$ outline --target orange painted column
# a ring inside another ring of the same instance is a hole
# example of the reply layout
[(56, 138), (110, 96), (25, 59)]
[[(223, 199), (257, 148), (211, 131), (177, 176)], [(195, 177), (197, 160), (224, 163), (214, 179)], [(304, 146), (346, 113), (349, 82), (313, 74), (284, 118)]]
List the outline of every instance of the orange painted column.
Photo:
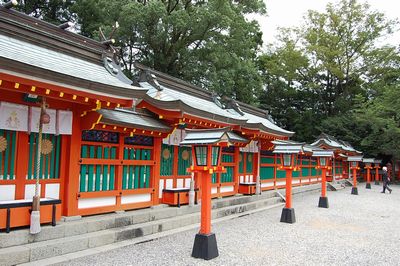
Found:
[[(121, 205), (122, 199), (122, 187), (123, 171), (123, 167), (122, 162), (121, 164), (116, 166), (116, 168), (115, 189), (120, 192), (118, 193), (116, 197), (116, 202), (115, 206), (116, 210), (122, 210), (122, 203)], [(124, 134), (120, 134), (117, 156), (118, 159), (121, 163), (123, 160), (125, 136)]]
[(294, 170), (290, 169), (286, 169), (286, 203), (285, 208), (292, 208), (292, 171)]
[[(235, 190), (235, 194), (237, 194), (239, 189), (239, 163), (236, 163), (234, 167), (234, 176)], [(239, 147), (235, 147), (234, 150), (234, 160), (235, 162), (239, 162), (239, 153), (240, 155)]]
[(24, 132), (18, 132), (17, 134), (16, 155), (17, 153), (16, 162), (17, 166), (15, 169), (16, 182), (15, 199), (24, 199), (25, 195), (25, 186), (28, 169), (29, 153), (27, 152), (27, 148), (29, 144), (28, 138), (28, 134)]
[(370, 183), (370, 178), (371, 180), (370, 175), (370, 167), (367, 167), (367, 183)]
[(322, 170), (322, 179), (321, 186), (322, 184), (321, 193), (321, 197), (326, 197), (326, 173), (327, 169), (325, 168), (320, 169)]
[(379, 179), (379, 172), (378, 171), (379, 167), (375, 167), (375, 181), (377, 181), (378, 183)]
[(155, 162), (155, 164), (153, 168), (152, 179), (152, 184), (154, 191), (153, 201), (153, 205), (155, 205), (159, 204), (159, 200), (160, 178), (160, 167), (161, 155), (160, 157), (162, 146), (162, 138), (160, 138), (156, 137), (155, 139), (154, 137), (154, 143), (153, 158)]
[(353, 187), (357, 187), (357, 179), (356, 175), (357, 169), (355, 168), (351, 169), (353, 170)]
[(65, 197), (64, 212), (63, 212), (65, 216), (71, 216), (78, 215), (78, 204), (77, 195), (79, 186), (79, 182), (80, 168), (79, 161), (81, 153), (81, 134), (80, 115), (79, 111), (73, 111), (72, 134), (70, 138), (69, 161), (67, 166), (68, 168), (68, 173), (66, 177), (65, 184), (65, 191), (64, 189)]
[(202, 185), (201, 189), (202, 191), (201, 195), (202, 199), (201, 204), (201, 219), (200, 234), (207, 235), (211, 233), (211, 176), (208, 172), (202, 171), (198, 173), (199, 177), (201, 180)]

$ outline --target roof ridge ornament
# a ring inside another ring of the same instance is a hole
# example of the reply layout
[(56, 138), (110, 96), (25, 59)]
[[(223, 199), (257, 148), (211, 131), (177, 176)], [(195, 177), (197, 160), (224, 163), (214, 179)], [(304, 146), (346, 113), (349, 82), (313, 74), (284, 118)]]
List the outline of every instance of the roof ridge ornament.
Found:
[(63, 23), (57, 26), (60, 27), (58, 28), (65, 30), (69, 28), (74, 26), (74, 23), (73, 23), (69, 21)]
[(141, 82), (147, 82), (152, 86), (159, 91), (163, 91), (163, 89), (159, 83), (155, 74), (154, 74), (148, 69), (140, 69), (139, 72), (138, 79), (137, 77), (136, 82), (140, 83)]
[(212, 91), (211, 94), (212, 100), (216, 105), (222, 109), (224, 109), (224, 105), (222, 104), (220, 100), (221, 100), (221, 98), (216, 92)]
[(116, 42), (113, 36), (118, 28), (119, 28), (119, 23), (116, 21), (114, 25), (112, 26), (112, 30), (108, 38), (106, 38), (100, 26), (99, 28), (99, 32), (101, 40), (101, 43), (107, 46), (109, 53), (110, 51), (113, 55), (114, 60), (119, 66), (120, 60), (120, 54), (121, 48), (119, 47), (115, 47), (114, 44)]
[(227, 107), (231, 109), (233, 109), (242, 116), (245, 114), (241, 109), (239, 105), (236, 101), (235, 99), (227, 97), (224, 97), (224, 98), (227, 102)]

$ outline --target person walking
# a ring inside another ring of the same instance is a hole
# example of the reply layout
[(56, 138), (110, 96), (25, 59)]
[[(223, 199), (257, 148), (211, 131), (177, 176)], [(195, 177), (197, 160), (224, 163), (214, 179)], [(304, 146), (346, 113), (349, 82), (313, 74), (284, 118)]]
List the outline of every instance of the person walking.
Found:
[(392, 190), (389, 186), (388, 187), (390, 181), (390, 177), (388, 173), (388, 170), (386, 166), (385, 166), (382, 168), (383, 172), (382, 178), (383, 184), (383, 191), (380, 193), (385, 193), (386, 188), (391, 194)]

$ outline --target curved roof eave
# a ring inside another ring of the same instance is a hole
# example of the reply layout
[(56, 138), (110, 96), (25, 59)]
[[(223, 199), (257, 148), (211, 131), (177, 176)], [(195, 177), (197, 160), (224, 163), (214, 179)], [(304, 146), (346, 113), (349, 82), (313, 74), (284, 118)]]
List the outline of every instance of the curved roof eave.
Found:
[(244, 125), (247, 120), (237, 119), (229, 117), (226, 117), (212, 113), (211, 113), (194, 108), (190, 106), (181, 100), (165, 101), (158, 100), (148, 95), (146, 95), (144, 100), (151, 104), (152, 104), (163, 109), (169, 110), (180, 111), (180, 112), (199, 117), (203, 117), (207, 119), (211, 119), (219, 122), (238, 125)]
[(293, 132), (282, 129), (282, 131), (274, 130), (266, 126), (262, 123), (249, 123), (247, 122), (245, 126), (249, 126), (251, 128), (255, 128), (260, 129), (269, 134), (271, 134), (281, 136), (289, 137), (293, 136), (295, 132)]

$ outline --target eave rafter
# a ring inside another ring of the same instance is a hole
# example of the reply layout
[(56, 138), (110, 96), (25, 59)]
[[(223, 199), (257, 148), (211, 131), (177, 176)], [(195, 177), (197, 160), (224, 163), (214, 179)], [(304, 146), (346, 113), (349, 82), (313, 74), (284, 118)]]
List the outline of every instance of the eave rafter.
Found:
[(124, 99), (99, 95), (93, 93), (85, 92), (75, 89), (68, 88), (56, 85), (23, 78), (3, 73), (0, 73), (0, 89), (5, 90), (35, 95), (50, 98), (82, 105), (87, 106), (87, 110), (104, 108), (111, 109), (118, 107), (128, 107), (132, 106), (133, 101), (128, 99)]
[(164, 138), (164, 137), (168, 136), (169, 132), (161, 132), (156, 130), (144, 129), (137, 127), (133, 127), (118, 125), (117, 124), (105, 123), (101, 121), (102, 115), (95, 111), (92, 111), (84, 115), (81, 115), (81, 123), (83, 126), (82, 130), (100, 130), (118, 132), (127, 135), (131, 136), (136, 135), (144, 135), (149, 136), (160, 137)]

